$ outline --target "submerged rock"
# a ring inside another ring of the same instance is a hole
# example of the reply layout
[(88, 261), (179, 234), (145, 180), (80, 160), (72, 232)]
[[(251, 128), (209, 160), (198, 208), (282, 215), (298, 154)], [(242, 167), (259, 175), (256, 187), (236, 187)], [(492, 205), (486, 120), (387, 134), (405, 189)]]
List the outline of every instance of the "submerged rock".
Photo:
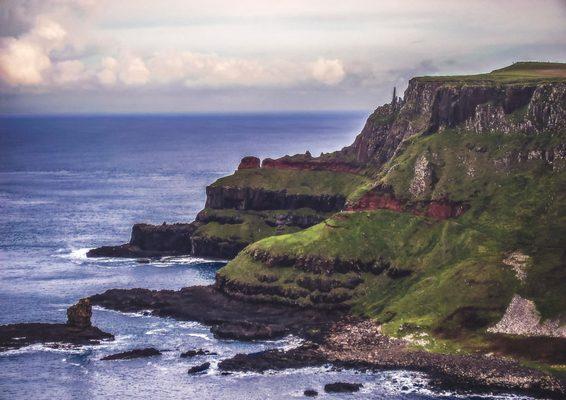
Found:
[(160, 351), (154, 348), (145, 348), (143, 349), (136, 349), (107, 356), (102, 358), (101, 360), (114, 360), (131, 359), (147, 357), (161, 355)]
[(191, 367), (188, 371), (188, 374), (196, 374), (208, 370), (210, 366), (210, 364), (209, 362), (205, 362), (205, 363)]
[(255, 353), (243, 354), (238, 354), (232, 358), (221, 361), (218, 366), (221, 371), (257, 372), (262, 373), (269, 370), (279, 370), (321, 366), (327, 364), (328, 361), (315, 345), (305, 345), (286, 351), (275, 349)]
[(185, 352), (180, 355), (181, 358), (188, 358), (197, 356), (210, 355), (217, 355), (217, 353), (216, 352), (212, 352), (208, 350), (201, 349), (198, 349), (194, 350), (189, 350)]
[(336, 382), (334, 383), (326, 384), (324, 387), (325, 392), (330, 393), (341, 393), (356, 392), (360, 390), (363, 385), (359, 383)]

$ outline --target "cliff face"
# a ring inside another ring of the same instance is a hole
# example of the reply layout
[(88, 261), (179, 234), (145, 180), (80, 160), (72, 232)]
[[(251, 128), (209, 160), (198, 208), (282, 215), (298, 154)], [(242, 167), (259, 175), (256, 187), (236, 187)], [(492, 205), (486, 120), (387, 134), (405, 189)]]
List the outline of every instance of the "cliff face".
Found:
[[(506, 311), (515, 295), (527, 299), (542, 319), (549, 318), (561, 333), (566, 316), (564, 290), (558, 282), (564, 281), (566, 194), (566, 65), (556, 77), (546, 73), (524, 72), (521, 66), (478, 76), (413, 78), (402, 99), (377, 108), (351, 146), (336, 152), (315, 157), (300, 155), (264, 161), (264, 166), (299, 171), (328, 169), (332, 172), (347, 164), (350, 172), (370, 178), (370, 184), (365, 184), (348, 196), (342, 210), (320, 224), (280, 238), (265, 238), (246, 248), (218, 274), (218, 285), (228, 293), (257, 301), (276, 301), (303, 307), (352, 308), (357, 312), (377, 318), (390, 333), (402, 335), (404, 326), (415, 332), (427, 332), (442, 337), (456, 337), (465, 331), (486, 334), (489, 327), (524, 325), (518, 319), (531, 317)], [(510, 254), (525, 254), (530, 264), (525, 266), (519, 279), (505, 261)]]
[(462, 84), (432, 79), (414, 78), (409, 83), (403, 102), (387, 104), (378, 108), (368, 119), (365, 126), (352, 145), (343, 149), (336, 156), (340, 159), (354, 159), (357, 164), (370, 164), (374, 167), (381, 167), (399, 151), (399, 146), (403, 140), (417, 134), (430, 134), (463, 125), (466, 129), (477, 133), (500, 132), (509, 134), (523, 132), (531, 134), (565, 129), (566, 125), (566, 83), (540, 84), (536, 82), (530, 83), (494, 84), (473, 81)]
[(205, 207), (213, 209), (261, 210), (291, 210), (303, 208), (310, 208), (317, 211), (324, 212), (338, 211), (342, 209), (347, 199), (341, 195), (314, 195), (288, 194), (286, 190), (274, 191), (270, 191), (258, 188), (254, 188), (212, 187), (210, 186), (206, 188), (207, 198)]

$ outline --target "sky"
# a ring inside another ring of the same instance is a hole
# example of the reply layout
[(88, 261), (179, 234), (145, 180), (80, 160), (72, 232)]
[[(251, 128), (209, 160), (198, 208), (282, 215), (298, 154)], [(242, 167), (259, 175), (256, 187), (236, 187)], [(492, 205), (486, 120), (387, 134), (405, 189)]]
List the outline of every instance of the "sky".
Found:
[(0, 114), (153, 113), (246, 112), (370, 110), (389, 100), (394, 85), (402, 92), (412, 76), (487, 72), (521, 60), (566, 61), (566, 0), (404, 0), (339, 0), (203, 0), (0, 0)]

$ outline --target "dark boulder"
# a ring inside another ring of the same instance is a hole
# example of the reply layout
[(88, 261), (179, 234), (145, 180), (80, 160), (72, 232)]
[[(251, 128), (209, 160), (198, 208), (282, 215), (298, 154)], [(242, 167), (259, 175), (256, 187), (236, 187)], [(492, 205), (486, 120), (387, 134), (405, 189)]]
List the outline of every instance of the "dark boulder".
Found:
[(196, 374), (208, 370), (210, 366), (210, 364), (209, 362), (205, 362), (205, 363), (191, 367), (188, 371), (188, 374)]
[(343, 393), (356, 392), (360, 390), (363, 385), (358, 383), (337, 382), (333, 383), (327, 384), (324, 387), (325, 392), (330, 393)]
[(217, 355), (217, 353), (215, 352), (211, 352), (207, 350), (201, 349), (197, 349), (193, 350), (189, 350), (185, 352), (180, 355), (181, 358), (188, 358), (197, 356), (210, 355)]
[(114, 360), (131, 359), (147, 357), (161, 355), (160, 351), (154, 348), (145, 348), (143, 349), (136, 349), (107, 356), (102, 358), (102, 360)]
[(308, 389), (304, 391), (304, 396), (309, 397), (314, 397), (318, 396), (318, 392), (316, 390), (310, 389)]

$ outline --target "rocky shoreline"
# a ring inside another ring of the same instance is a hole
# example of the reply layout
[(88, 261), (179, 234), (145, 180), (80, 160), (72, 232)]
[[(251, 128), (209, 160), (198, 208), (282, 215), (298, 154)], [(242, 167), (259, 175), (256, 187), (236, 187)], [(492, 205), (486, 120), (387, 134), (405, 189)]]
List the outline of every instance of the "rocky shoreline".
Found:
[[(213, 286), (194, 286), (178, 290), (114, 289), (83, 299), (67, 310), (68, 320), (66, 324), (31, 323), (0, 326), (0, 350), (14, 349), (36, 343), (83, 345), (100, 343), (101, 340), (112, 340), (114, 336), (91, 325), (92, 304), (124, 312), (150, 312), (154, 315), (198, 322), (210, 326), (216, 338), (243, 340), (273, 340), (292, 333), (304, 340), (300, 346), (286, 350), (275, 349), (249, 354), (240, 354), (220, 362), (218, 368), (223, 374), (238, 371), (262, 373), (269, 370), (281, 370), (330, 365), (334, 367), (371, 371), (399, 369), (425, 372), (432, 377), (431, 383), (436, 387), (482, 391), (508, 391), (544, 397), (561, 398), (566, 394), (566, 383), (548, 373), (521, 365), (512, 359), (496, 355), (474, 354), (441, 354), (415, 349), (408, 341), (384, 336), (378, 322), (350, 316), (342, 312), (300, 308), (277, 304), (243, 301), (226, 295)], [(105, 360), (126, 359), (158, 355), (160, 351), (153, 349), (140, 349), (104, 357)], [(554, 343), (558, 352), (564, 349), (564, 340)]]
[(472, 354), (461, 355), (439, 354), (412, 349), (407, 341), (387, 337), (381, 334), (379, 325), (373, 321), (350, 318), (338, 322), (318, 338), (301, 346), (287, 351), (273, 350), (250, 354), (240, 354), (219, 364), (219, 369), (223, 371), (248, 371), (259, 372), (328, 365), (336, 367), (370, 371), (400, 369), (424, 372), (431, 376), (433, 385), (456, 390), (493, 391), (509, 391), (545, 397), (560, 398), (566, 394), (566, 387), (564, 382), (543, 372), (522, 366), (513, 360), (501, 357)]
[(439, 354), (415, 349), (408, 341), (383, 336), (378, 322), (348, 316), (344, 313), (294, 307), (276, 304), (244, 301), (228, 296), (211, 286), (194, 286), (175, 291), (166, 290), (154, 291), (143, 289), (114, 289), (89, 297), (92, 303), (106, 308), (127, 312), (150, 311), (153, 315), (200, 322), (209, 326), (216, 337), (242, 340), (275, 339), (291, 333), (305, 339), (301, 346), (288, 350), (272, 350), (249, 354), (240, 354), (220, 362), (218, 367), (222, 372), (245, 371), (259, 372), (329, 365), (339, 368), (348, 368), (364, 370), (400, 369), (420, 371), (430, 374), (435, 385), (461, 389), (513, 391), (538, 396), (558, 398), (566, 394), (566, 383), (545, 372), (523, 366), (512, 359), (494, 355), (474, 354)]

